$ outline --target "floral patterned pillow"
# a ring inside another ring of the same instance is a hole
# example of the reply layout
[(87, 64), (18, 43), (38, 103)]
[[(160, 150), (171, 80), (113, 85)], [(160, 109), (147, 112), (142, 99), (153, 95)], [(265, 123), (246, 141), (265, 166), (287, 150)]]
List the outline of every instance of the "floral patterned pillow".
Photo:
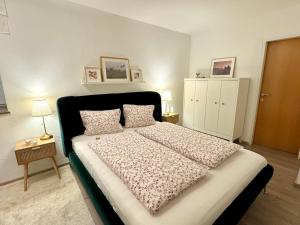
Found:
[(85, 128), (84, 134), (87, 135), (97, 135), (102, 134), (113, 133), (122, 131), (122, 127), (120, 123), (120, 117), (121, 113), (120, 109), (113, 109), (115, 110), (94, 111), (80, 111), (81, 118), (84, 126)]
[(145, 126), (154, 125), (155, 124), (155, 120), (153, 116), (154, 106), (155, 105), (129, 105), (125, 104), (124, 106), (123, 104), (123, 109), (125, 120), (125, 127), (128, 128), (141, 127)]

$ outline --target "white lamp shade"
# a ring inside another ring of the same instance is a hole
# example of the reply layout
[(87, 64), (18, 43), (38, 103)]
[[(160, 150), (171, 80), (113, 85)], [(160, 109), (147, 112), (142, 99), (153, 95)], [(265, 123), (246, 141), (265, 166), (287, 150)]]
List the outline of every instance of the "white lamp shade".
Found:
[(33, 100), (32, 109), (32, 115), (33, 117), (37, 117), (46, 116), (52, 114), (51, 110), (48, 103), (46, 99), (39, 99), (37, 100)]
[(170, 90), (164, 90), (161, 95), (162, 102), (163, 101), (171, 101), (172, 100), (172, 96)]

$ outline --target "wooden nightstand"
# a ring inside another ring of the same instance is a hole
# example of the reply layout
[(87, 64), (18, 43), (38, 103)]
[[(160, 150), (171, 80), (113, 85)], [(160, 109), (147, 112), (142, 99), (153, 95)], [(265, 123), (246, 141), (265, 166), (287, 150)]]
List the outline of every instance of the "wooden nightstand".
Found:
[(55, 140), (54, 138), (47, 140), (42, 141), (38, 138), (33, 138), (31, 142), (36, 141), (36, 144), (26, 144), (24, 140), (20, 141), (17, 142), (15, 148), (15, 153), (18, 165), (24, 165), (24, 191), (27, 191), (28, 169), (28, 164), (31, 162), (42, 159), (46, 158), (50, 158), (52, 162), (54, 168), (60, 180), (60, 174), (54, 157), (56, 154)]
[(162, 120), (163, 122), (167, 122), (177, 124), (179, 121), (179, 114), (177, 113), (170, 113), (166, 114), (163, 114), (162, 116)]

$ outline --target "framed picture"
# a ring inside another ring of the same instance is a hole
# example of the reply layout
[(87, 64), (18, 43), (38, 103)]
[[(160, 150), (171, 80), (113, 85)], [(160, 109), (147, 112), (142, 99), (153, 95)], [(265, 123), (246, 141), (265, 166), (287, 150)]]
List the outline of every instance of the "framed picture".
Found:
[(131, 69), (131, 78), (132, 82), (142, 82), (143, 80), (142, 74), (142, 70), (140, 69)]
[(98, 83), (102, 82), (100, 71), (101, 70), (97, 67), (84, 67), (85, 81), (87, 84)]
[(212, 61), (211, 68), (211, 73), (210, 77), (229, 77), (227, 78), (233, 77), (234, 70), (236, 58), (234, 57), (230, 57), (232, 58), (213, 59)]
[(121, 58), (109, 57), (101, 56), (100, 61), (102, 72), (104, 82), (116, 83), (125, 82), (130, 82), (130, 80), (129, 59), (125, 58)]
[(0, 0), (0, 15), (4, 15), (7, 16), (7, 12), (6, 7), (5, 0)]
[(8, 17), (0, 14), (0, 34), (10, 34), (8, 22)]
[(9, 113), (6, 102), (5, 97), (5, 96), (2, 83), (1, 76), (0, 79), (0, 114), (4, 114)]

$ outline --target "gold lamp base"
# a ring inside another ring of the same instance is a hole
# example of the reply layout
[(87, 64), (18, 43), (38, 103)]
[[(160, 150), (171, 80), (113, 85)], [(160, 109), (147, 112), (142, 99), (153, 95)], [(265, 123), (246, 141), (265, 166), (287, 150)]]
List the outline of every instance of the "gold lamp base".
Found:
[(54, 137), (53, 136), (53, 135), (46, 133), (40, 137), (40, 140), (48, 140)]

